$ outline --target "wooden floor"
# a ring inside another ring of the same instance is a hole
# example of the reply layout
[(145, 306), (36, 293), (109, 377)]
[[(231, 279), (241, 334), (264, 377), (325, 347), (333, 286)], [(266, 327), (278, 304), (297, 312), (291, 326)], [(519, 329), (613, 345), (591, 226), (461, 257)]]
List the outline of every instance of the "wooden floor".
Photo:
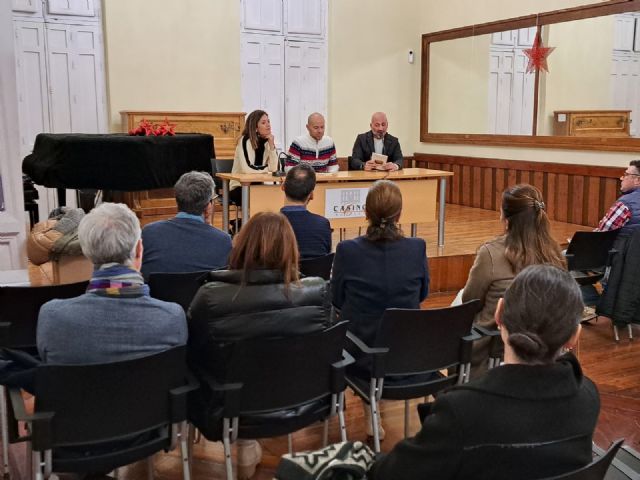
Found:
[[(602, 408), (594, 440), (599, 446), (607, 446), (612, 440), (622, 437), (636, 450), (640, 449), (640, 328), (634, 327), (635, 341), (628, 341), (624, 331), (620, 343), (614, 342), (609, 322), (600, 321), (585, 326), (577, 353), (585, 372), (597, 384), (601, 397)], [(436, 249), (436, 225), (419, 225), (418, 235), (427, 239), (430, 257), (449, 256), (454, 259), (458, 256), (473, 255), (478, 245), (500, 233), (502, 226), (495, 212), (464, 207), (447, 206), (446, 248)], [(225, 478), (221, 444), (202, 442), (194, 447), (193, 480), (205, 479), (212, 480)], [(387, 402), (382, 404), (383, 420), (387, 435), (382, 445), (383, 451), (389, 451), (403, 436), (403, 402)], [(263, 461), (254, 479), (272, 479), (281, 455), (287, 452), (287, 437), (260, 440), (264, 450)], [(348, 439), (366, 441), (362, 409), (359, 401), (348, 393), (346, 416)], [(181, 480), (180, 462), (176, 451), (154, 457), (155, 478), (162, 480)], [(294, 434), (294, 450), (316, 449), (321, 446), (321, 426), (313, 426)], [(12, 446), (11, 464), (14, 474), (12, 478), (24, 479), (24, 449), (20, 446)], [(147, 480), (147, 465), (143, 462), (121, 469), (121, 478), (128, 480)], [(456, 292), (433, 294), (422, 304), (426, 309), (449, 305)], [(554, 237), (560, 242), (577, 230), (586, 228), (553, 222)], [(32, 269), (33, 283), (48, 283), (47, 266)], [(413, 408), (410, 419), (410, 430), (413, 434), (420, 426)], [(330, 428), (330, 441), (339, 441), (339, 436), (335, 422)], [(356, 230), (347, 232), (348, 238), (358, 235)]]

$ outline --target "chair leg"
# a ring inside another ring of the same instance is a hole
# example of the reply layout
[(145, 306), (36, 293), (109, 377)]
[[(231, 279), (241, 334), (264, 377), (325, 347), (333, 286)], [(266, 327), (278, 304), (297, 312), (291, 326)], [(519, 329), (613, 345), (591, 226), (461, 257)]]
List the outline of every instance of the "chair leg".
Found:
[(230, 429), (230, 420), (227, 418), (223, 418), (223, 443), (225, 459), (226, 474), (227, 480), (233, 480), (233, 475), (231, 455)]
[(152, 456), (147, 457), (146, 461), (147, 465), (147, 480), (154, 480), (154, 455), (150, 455)]
[(377, 402), (373, 394), (370, 399), (372, 429), (374, 436), (374, 453), (380, 453), (379, 423), (378, 418), (379, 415)]
[(291, 433), (290, 432), (287, 436), (288, 444), (288, 452), (291, 456), (293, 453), (293, 437)]
[(410, 421), (409, 414), (409, 400), (405, 400), (404, 403), (404, 438), (408, 438), (409, 436), (409, 425)]
[(627, 325), (628, 331), (629, 340), (633, 340), (633, 337), (632, 324), (630, 323)]
[(44, 480), (43, 465), (41, 454), (40, 452), (31, 452), (31, 467), (33, 474), (34, 480)]
[(329, 423), (329, 417), (324, 420), (323, 425), (323, 447), (326, 447), (328, 444)]
[(614, 339), (617, 342), (619, 342), (619, 336), (618, 329), (616, 325), (613, 325)]
[(191, 468), (190, 447), (192, 444), (190, 441), (189, 435), (190, 429), (186, 421), (180, 422), (179, 432), (180, 452), (182, 460), (183, 474), (183, 480), (191, 480)]
[(347, 436), (345, 420), (344, 413), (344, 392), (340, 394), (339, 406), (338, 411), (338, 416), (340, 432), (342, 442), (347, 442)]
[(7, 416), (7, 405), (6, 388), (3, 384), (0, 388), (0, 423), (2, 447), (2, 473), (3, 477), (9, 476), (9, 467), (8, 463), (9, 447)]

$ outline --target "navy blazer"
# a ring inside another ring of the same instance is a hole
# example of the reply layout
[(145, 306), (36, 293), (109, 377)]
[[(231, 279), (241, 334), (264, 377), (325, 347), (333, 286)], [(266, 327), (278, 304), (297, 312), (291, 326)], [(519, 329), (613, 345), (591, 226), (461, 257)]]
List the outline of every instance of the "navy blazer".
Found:
[[(349, 170), (363, 170), (365, 162), (371, 160), (372, 153), (375, 151), (372, 130), (357, 136), (352, 150), (352, 154), (349, 160)], [(388, 161), (396, 163), (400, 169), (403, 168), (403, 157), (400, 145), (397, 138), (387, 133), (384, 137), (383, 142), (383, 154), (388, 156)]]
[(420, 308), (420, 302), (427, 297), (429, 281), (425, 240), (418, 238), (404, 238), (394, 241), (371, 242), (364, 236), (338, 243), (334, 260), (331, 283), (333, 305), (341, 311), (341, 320), (350, 320), (349, 329), (369, 345), (373, 345), (384, 311), (388, 308)]

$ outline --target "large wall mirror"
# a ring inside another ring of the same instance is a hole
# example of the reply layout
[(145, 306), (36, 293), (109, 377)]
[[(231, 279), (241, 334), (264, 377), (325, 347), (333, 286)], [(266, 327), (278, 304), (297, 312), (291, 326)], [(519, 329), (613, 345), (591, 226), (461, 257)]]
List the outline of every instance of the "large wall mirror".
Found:
[[(597, 4), (422, 35), (421, 142), (474, 144), (627, 151), (640, 151), (640, 0), (611, 0)], [(523, 51), (533, 46), (537, 33), (545, 46), (556, 47), (547, 60), (549, 72), (539, 71), (527, 72), (528, 59)]]

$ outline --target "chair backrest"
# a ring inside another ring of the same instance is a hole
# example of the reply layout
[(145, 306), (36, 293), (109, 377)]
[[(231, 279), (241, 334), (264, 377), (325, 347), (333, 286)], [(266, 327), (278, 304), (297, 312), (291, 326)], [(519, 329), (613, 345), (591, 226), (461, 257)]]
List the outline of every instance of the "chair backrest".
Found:
[(86, 292), (88, 281), (76, 282), (78, 283), (35, 287), (16, 287), (8, 286), (0, 287), (0, 322), (6, 322), (10, 324), (0, 329), (0, 346), (4, 347), (19, 348), (33, 347), (36, 343), (36, 330), (39, 311), (43, 304), (53, 299), (63, 299), (77, 297)]
[(375, 347), (389, 347), (389, 352), (385, 358), (385, 370), (387, 375), (396, 375), (434, 371), (460, 363), (463, 346), (462, 338), (471, 334), (473, 320), (480, 307), (479, 300), (473, 300), (463, 304), (444, 308), (423, 310), (415, 309), (387, 309), (383, 316), (380, 329), (375, 342)]
[(201, 285), (201, 279), (207, 275), (210, 271), (197, 271), (195, 272), (173, 273), (150, 273), (148, 283), (150, 291), (150, 295), (154, 298), (165, 301), (178, 303), (187, 312), (193, 298)]
[(231, 351), (226, 371), (226, 382), (243, 383), (238, 407), (241, 412), (257, 412), (290, 408), (321, 398), (331, 393), (333, 380), (331, 365), (341, 360), (345, 341), (348, 322), (341, 322), (323, 331), (294, 337), (267, 339), (252, 339), (242, 341), (226, 346)]
[(605, 453), (586, 466), (568, 473), (557, 476), (547, 478), (542, 480), (603, 480), (613, 459), (623, 443), (624, 439), (620, 439), (611, 444), (611, 445)]
[(216, 189), (218, 193), (222, 188), (222, 181), (214, 174), (221, 173), (231, 173), (233, 165), (233, 160), (225, 159), (214, 159), (213, 161), (214, 177), (214, 181)]
[(607, 265), (609, 257), (609, 253), (618, 234), (619, 230), (609, 230), (611, 231), (599, 232), (579, 231), (574, 234), (569, 244), (566, 252), (567, 256), (568, 268), (570, 271), (579, 270), (587, 270), (603, 268)]
[(301, 274), (310, 277), (319, 277), (329, 281), (330, 277), (335, 253), (330, 253), (323, 256), (305, 259), (301, 259), (299, 263), (299, 269)]
[[(74, 445), (115, 440), (122, 437), (179, 421), (185, 418), (171, 418), (172, 410), (170, 390), (185, 385), (186, 371), (186, 347), (181, 346), (156, 354), (129, 360), (94, 365), (66, 365), (44, 364), (37, 367), (35, 381), (36, 413), (53, 412), (51, 433), (53, 438), (51, 446)], [(37, 442), (41, 433), (34, 426), (34, 448), (38, 449)]]

